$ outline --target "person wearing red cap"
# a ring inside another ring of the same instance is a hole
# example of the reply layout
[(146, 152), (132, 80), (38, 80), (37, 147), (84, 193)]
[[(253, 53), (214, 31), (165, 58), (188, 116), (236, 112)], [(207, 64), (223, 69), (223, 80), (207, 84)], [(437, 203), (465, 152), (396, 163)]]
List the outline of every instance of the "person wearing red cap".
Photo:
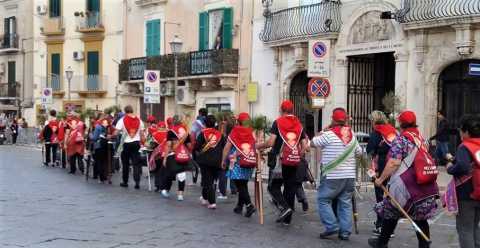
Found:
[(45, 144), (45, 151), (46, 151), (45, 155), (46, 157), (44, 165), (47, 166), (51, 165), (53, 167), (58, 163), (57, 158), (57, 151), (59, 144), (58, 136), (59, 130), (59, 122), (56, 117), (57, 113), (53, 108), (49, 113), (51, 118), (46, 122), (44, 127), (40, 135)]
[(205, 120), (205, 128), (201, 131), (197, 137), (194, 149), (196, 152), (196, 160), (201, 169), (202, 181), (202, 205), (206, 206), (210, 209), (216, 209), (216, 200), (214, 182), (217, 178), (221, 169), (222, 159), (222, 152), (225, 145), (225, 139), (222, 133), (215, 128), (216, 124), (216, 118), (212, 115), (208, 115)]
[(85, 127), (82, 121), (76, 116), (72, 116), (65, 122), (68, 127), (65, 136), (65, 149), (68, 159), (70, 167), (70, 174), (75, 174), (76, 169), (78, 164), (79, 170), (83, 171), (83, 157), (85, 148), (84, 133)]
[(151, 155), (149, 157), (149, 161), (150, 171), (154, 173), (155, 177), (155, 181), (154, 183), (156, 188), (155, 192), (159, 192), (160, 190), (162, 179), (162, 174), (167, 173), (166, 168), (162, 166), (164, 156), (166, 156), (165, 151), (167, 139), (168, 130), (166, 127), (166, 123), (160, 120), (157, 124), (157, 129), (153, 133), (151, 138), (150, 147), (152, 151)]
[[(436, 176), (438, 172), (432, 158), (428, 153), (428, 147), (417, 126), (417, 121), (415, 113), (407, 110), (402, 112), (398, 118), (400, 124), (401, 130), (400, 134), (392, 141), (389, 153), (389, 159), (382, 174), (375, 181), (376, 186), (381, 186), (389, 178), (389, 183), (390, 195), (398, 201), (403, 209), (407, 211), (411, 218), (424, 233), (425, 235), (429, 236), (429, 224), (427, 220), (435, 216), (437, 208), (436, 200), (439, 195), (438, 186), (436, 182)], [(369, 245), (374, 248), (383, 248), (388, 247), (388, 242), (396, 227), (399, 220), (402, 216), (400, 212), (391, 202), (390, 198), (385, 197), (382, 202), (376, 205), (376, 211), (382, 216), (383, 220), (380, 237), (368, 239)], [(417, 232), (417, 237), (419, 244), (418, 248), (427, 248), (431, 245)]]
[[(337, 234), (340, 240), (348, 240), (352, 230), (352, 195), (354, 191), (356, 172), (356, 161), (355, 157), (362, 155), (362, 149), (357, 141), (351, 128), (347, 124), (349, 118), (347, 112), (342, 108), (335, 108), (332, 113), (332, 123), (328, 128), (312, 139), (311, 145), (322, 150), (321, 182), (318, 188), (317, 196), (319, 216), (325, 228), (324, 232), (320, 234), (320, 238), (324, 239)], [(333, 201), (337, 203), (336, 211), (337, 217), (332, 206)]]
[[(257, 145), (258, 150), (273, 147), (271, 155), (279, 158), (280, 164), (273, 164), (273, 168), (270, 169), (270, 176), (268, 190), (274, 200), (279, 205), (280, 213), (276, 221), (285, 225), (289, 225), (291, 223), (295, 201), (295, 195), (298, 187), (297, 178), (297, 169), (301, 163), (301, 160), (307, 148), (307, 136), (299, 119), (293, 115), (294, 109), (294, 104), (288, 100), (284, 100), (281, 105), (281, 115), (272, 125), (270, 138), (265, 142)], [(282, 186), (284, 186), (284, 192), (280, 191)]]
[(257, 167), (257, 157), (255, 147), (256, 140), (254, 135), (253, 130), (250, 126), (250, 117), (248, 113), (240, 113), (237, 119), (237, 125), (233, 127), (229, 135), (225, 146), (223, 150), (222, 165), (223, 169), (227, 169), (226, 162), (229, 161), (227, 176), (236, 186), (238, 193), (238, 201), (236, 206), (233, 211), (237, 214), (242, 214), (244, 207), (246, 208), (245, 217), (249, 218), (257, 211), (251, 200), (248, 188), (248, 183), (253, 174), (253, 170)]

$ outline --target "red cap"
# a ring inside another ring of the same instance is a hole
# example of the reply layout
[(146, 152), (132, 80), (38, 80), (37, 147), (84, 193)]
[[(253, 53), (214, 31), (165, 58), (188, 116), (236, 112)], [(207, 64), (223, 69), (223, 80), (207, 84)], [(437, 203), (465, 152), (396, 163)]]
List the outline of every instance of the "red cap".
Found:
[(150, 123), (155, 123), (156, 122), (156, 118), (152, 115), (149, 115), (147, 118), (147, 122)]
[(414, 112), (413, 111), (405, 110), (407, 111), (403, 111), (398, 117), (398, 121), (401, 123), (406, 124), (416, 124), (416, 116)]
[(284, 112), (293, 112), (294, 104), (289, 100), (284, 100), (281, 105), (281, 110)]
[(243, 112), (239, 114), (237, 120), (240, 122), (246, 121), (250, 119), (250, 117), (248, 113), (244, 112)]
[(334, 110), (332, 116), (332, 120), (336, 122), (346, 122), (347, 120), (347, 114), (344, 108), (338, 108)]
[(170, 118), (167, 118), (166, 122), (167, 128), (171, 128), (172, 124), (173, 126), (173, 121), (174, 121), (173, 117), (168, 117)]
[(158, 128), (166, 128), (166, 123), (163, 121), (159, 121), (157, 124)]

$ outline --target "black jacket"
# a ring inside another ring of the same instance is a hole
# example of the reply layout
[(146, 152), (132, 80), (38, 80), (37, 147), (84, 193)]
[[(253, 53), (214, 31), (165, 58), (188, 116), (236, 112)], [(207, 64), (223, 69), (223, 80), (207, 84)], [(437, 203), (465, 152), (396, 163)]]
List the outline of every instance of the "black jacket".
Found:
[[(460, 177), (470, 175), (472, 171), (473, 167), (473, 159), (469, 151), (464, 145), (460, 145), (456, 153), (455, 162), (454, 160), (453, 166), (449, 167), (447, 171), (450, 174), (456, 177)], [(473, 187), (471, 179), (466, 182), (458, 187), (457, 186), (456, 192), (457, 190), (457, 196), (458, 200), (471, 200), (470, 195), (473, 191)]]

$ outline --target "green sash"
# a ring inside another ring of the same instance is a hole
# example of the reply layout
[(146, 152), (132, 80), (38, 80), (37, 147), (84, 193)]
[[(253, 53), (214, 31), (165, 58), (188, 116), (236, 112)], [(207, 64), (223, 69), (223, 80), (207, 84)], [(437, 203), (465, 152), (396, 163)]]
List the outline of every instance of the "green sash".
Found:
[(339, 157), (334, 160), (323, 166), (322, 167), (322, 176), (327, 174), (338, 166), (346, 161), (355, 150), (356, 147), (358, 143), (358, 142), (355, 138), (346, 149)]

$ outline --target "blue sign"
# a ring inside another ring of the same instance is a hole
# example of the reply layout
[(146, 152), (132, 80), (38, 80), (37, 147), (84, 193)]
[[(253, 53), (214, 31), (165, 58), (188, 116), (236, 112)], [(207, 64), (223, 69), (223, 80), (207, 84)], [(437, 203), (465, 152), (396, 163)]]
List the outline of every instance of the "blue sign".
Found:
[(313, 51), (314, 56), (319, 58), (324, 57), (327, 53), (327, 46), (322, 42), (316, 42), (313, 46)]
[(470, 64), (469, 65), (469, 75), (476, 76), (480, 76), (480, 64), (476, 64), (472, 63)]

